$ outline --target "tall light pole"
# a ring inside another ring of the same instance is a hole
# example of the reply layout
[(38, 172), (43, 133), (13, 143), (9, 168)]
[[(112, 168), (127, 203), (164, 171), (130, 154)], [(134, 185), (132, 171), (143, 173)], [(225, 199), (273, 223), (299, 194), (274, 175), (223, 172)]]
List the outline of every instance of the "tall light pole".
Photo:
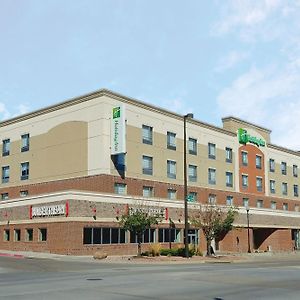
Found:
[(193, 114), (191, 113), (189, 113), (183, 116), (184, 126), (184, 147), (183, 151), (184, 155), (184, 222), (185, 220), (184, 226), (185, 224), (184, 231), (185, 253), (185, 257), (187, 258), (189, 257), (188, 240), (188, 226), (189, 228), (188, 221), (188, 212), (187, 193), (187, 151), (186, 146), (187, 142), (186, 135), (186, 120), (189, 118), (193, 118)]
[(248, 242), (248, 253), (251, 253), (250, 244), (250, 235), (249, 220), (249, 208), (247, 205), (246, 209), (247, 217), (247, 226)]

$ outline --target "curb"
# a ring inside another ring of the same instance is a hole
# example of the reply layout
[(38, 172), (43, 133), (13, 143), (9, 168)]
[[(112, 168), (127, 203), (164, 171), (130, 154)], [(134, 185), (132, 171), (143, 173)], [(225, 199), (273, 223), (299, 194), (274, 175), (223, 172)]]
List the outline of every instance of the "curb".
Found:
[(19, 259), (24, 259), (25, 257), (24, 255), (18, 254), (3, 253), (0, 253), (0, 257), (11, 257)]

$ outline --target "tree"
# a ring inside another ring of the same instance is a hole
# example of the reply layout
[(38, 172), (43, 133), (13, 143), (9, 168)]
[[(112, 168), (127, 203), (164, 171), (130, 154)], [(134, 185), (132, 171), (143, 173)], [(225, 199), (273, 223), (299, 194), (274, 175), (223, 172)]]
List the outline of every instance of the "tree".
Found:
[(157, 210), (158, 209), (153, 209), (145, 207), (136, 207), (138, 208), (133, 208), (129, 210), (127, 214), (122, 215), (119, 223), (122, 228), (129, 231), (137, 237), (138, 245), (138, 251), (137, 256), (141, 256), (141, 244), (143, 235), (146, 230), (152, 228), (150, 227), (159, 223), (162, 219), (162, 213)]
[(212, 254), (211, 248), (211, 244), (214, 239), (218, 240), (221, 236), (226, 234), (228, 232), (233, 229), (233, 224), (235, 217), (238, 211), (232, 207), (227, 210), (221, 208), (221, 207), (214, 205), (208, 204), (206, 205), (201, 205), (198, 212), (195, 216), (192, 221), (193, 225), (197, 227), (202, 229), (206, 239), (207, 245), (207, 256), (211, 256)]

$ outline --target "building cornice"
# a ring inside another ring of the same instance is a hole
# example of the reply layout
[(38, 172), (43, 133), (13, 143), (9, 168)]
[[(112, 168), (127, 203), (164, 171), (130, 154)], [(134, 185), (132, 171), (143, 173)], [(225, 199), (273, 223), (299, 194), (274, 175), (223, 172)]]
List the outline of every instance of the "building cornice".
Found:
[[(121, 102), (126, 103), (148, 110), (165, 115), (178, 120), (182, 120), (184, 116), (167, 110), (163, 108), (149, 104), (131, 97), (125, 96), (107, 89), (101, 89), (88, 94), (77, 97), (69, 99), (63, 102), (40, 109), (26, 114), (22, 115), (0, 122), (0, 127), (2, 127), (20, 122), (42, 115), (49, 113), (68, 107), (82, 103), (97, 98), (104, 96), (107, 96)], [(212, 130), (234, 137), (236, 134), (232, 132), (222, 128), (197, 120), (193, 119), (188, 119), (187, 122)]]
[(243, 120), (233, 116), (230, 116), (222, 118), (223, 123), (225, 121), (229, 121), (231, 120), (242, 125), (247, 125), (253, 128), (255, 128), (259, 130), (263, 131), (268, 134), (271, 134), (272, 131), (271, 130), (266, 128), (253, 123), (251, 123), (247, 121)]

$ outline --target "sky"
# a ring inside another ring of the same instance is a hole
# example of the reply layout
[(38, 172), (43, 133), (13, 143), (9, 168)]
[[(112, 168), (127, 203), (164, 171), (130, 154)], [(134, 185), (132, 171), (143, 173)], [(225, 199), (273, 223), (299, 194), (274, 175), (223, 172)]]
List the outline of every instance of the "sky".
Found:
[(294, 0), (169, 0), (0, 0), (0, 121), (64, 101), (71, 98), (105, 88), (142, 101), (168, 109), (179, 114), (194, 113), (195, 119), (222, 127), (222, 117), (234, 116), (272, 130), (271, 143), (300, 151), (300, 0)]

